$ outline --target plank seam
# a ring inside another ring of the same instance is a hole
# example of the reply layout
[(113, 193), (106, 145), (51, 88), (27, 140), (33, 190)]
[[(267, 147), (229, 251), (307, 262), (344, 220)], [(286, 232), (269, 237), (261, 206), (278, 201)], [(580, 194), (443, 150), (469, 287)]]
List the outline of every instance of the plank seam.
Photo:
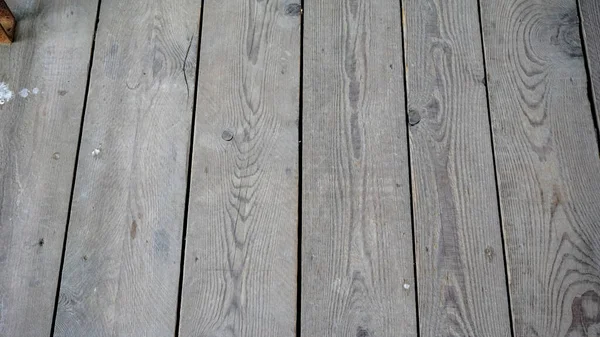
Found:
[(55, 300), (50, 333), (50, 336), (54, 336), (59, 300), (62, 277), (66, 252), (68, 235), (72, 209), (79, 158), (83, 134), (83, 130), (88, 101), (95, 50), (96, 39), (99, 23), (102, 0), (98, 0), (98, 3), (96, 13), (96, 18), (90, 52), (90, 58), (88, 68), (87, 78), (83, 104), (82, 109), (80, 125), (78, 141), (75, 156), (73, 175), (67, 213), (63, 242), (57, 287), (55, 295)]
[(579, 18), (579, 29), (581, 44), (582, 52), (584, 60), (584, 65), (586, 70), (587, 86), (587, 94), (590, 105), (594, 129), (595, 129), (596, 142), (598, 150), (600, 154), (600, 131), (598, 123), (599, 119), (598, 112), (596, 109), (595, 95), (594, 84), (592, 78), (591, 67), (590, 67), (587, 49), (587, 45), (585, 31), (583, 24), (584, 17), (583, 16), (582, 7), (580, 3), (580, 0), (576, 0), (576, 4), (578, 9), (577, 14)]
[(481, 1), (477, 0), (478, 20), (479, 18), (480, 39), (483, 63), (484, 71), (484, 82), (486, 97), (486, 105), (488, 116), (488, 122), (490, 133), (490, 141), (494, 174), (495, 188), (500, 228), (502, 248), (502, 254), (505, 270), (505, 281), (507, 296), (509, 318), (510, 317), (509, 321), (511, 336), (515, 337), (514, 326), (514, 316), (512, 310), (512, 304), (509, 279), (508, 276), (508, 259), (506, 249), (506, 244), (502, 211), (500, 197), (498, 174), (497, 169), (495, 148), (491, 115), (491, 111), (488, 82), (487, 81), (488, 71), (483, 27), (481, 5)]
[(399, 0), (400, 9), (401, 33), (402, 41), (403, 71), (404, 101), (405, 108), (404, 112), (405, 116), (406, 140), (407, 154), (407, 159), (409, 167), (408, 172), (410, 203), (411, 228), (412, 232), (413, 275), (414, 283), (415, 306), (416, 328), (417, 336), (421, 336), (420, 327), (418, 285), (417, 265), (416, 256), (416, 242), (415, 219), (413, 203), (412, 165), (410, 146), (410, 136), (408, 108), (408, 90), (407, 73), (408, 65), (406, 55), (406, 46), (405, 42), (406, 36), (404, 10), (404, 2)]
[[(190, 134), (190, 142), (188, 154), (188, 165), (186, 194), (184, 210), (184, 215), (182, 233), (182, 244), (180, 264), (179, 286), (177, 300), (177, 308), (174, 335), (175, 337), (179, 336), (180, 330), (181, 310), (183, 290), (183, 285), (185, 265), (186, 237), (187, 233), (189, 209), (193, 166), (194, 143), (195, 133), (196, 113), (198, 92), (201, 44), (203, 23), (204, 7), (204, 0), (201, 0), (200, 6), (198, 34), (198, 44), (196, 52), (196, 60), (195, 83), (194, 93), (192, 105), (192, 114)], [(189, 47), (184, 62), (184, 66), (183, 70), (186, 81), (186, 86), (189, 94), (189, 88), (187, 82), (187, 76), (185, 72), (185, 66), (189, 52)], [(192, 36), (191, 44), (195, 38)]]
[(303, 73), (304, 65), (304, 13), (303, 15), (305, 1), (301, 0), (300, 31), (300, 48), (299, 52), (300, 56), (299, 69), (299, 76), (298, 129), (298, 199), (298, 231), (297, 254), (297, 282), (296, 325), (296, 336), (301, 336), (301, 295), (302, 289), (301, 285), (302, 275), (302, 206), (302, 181), (303, 172), (302, 168), (303, 126), (303, 95), (304, 71)]

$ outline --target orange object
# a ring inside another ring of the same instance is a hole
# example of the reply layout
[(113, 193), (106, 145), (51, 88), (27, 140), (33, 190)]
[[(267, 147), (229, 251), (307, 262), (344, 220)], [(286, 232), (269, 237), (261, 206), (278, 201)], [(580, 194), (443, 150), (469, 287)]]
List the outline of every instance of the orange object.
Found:
[(13, 42), (16, 23), (15, 19), (13, 15), (8, 6), (4, 0), (0, 0), (0, 44), (9, 44)]

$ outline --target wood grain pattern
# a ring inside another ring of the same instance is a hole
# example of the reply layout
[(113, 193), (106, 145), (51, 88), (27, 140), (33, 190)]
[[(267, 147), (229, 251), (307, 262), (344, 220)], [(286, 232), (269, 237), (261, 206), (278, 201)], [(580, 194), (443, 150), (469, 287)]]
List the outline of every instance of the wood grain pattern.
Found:
[(510, 323), (499, 217), (487, 103), (483, 59), (477, 2), (472, 0), (408, 0), (404, 2), (404, 13), (407, 90), (413, 194), (413, 200), (419, 303), (420, 335), (424, 337), (447, 336), (510, 336)]
[(305, 336), (416, 336), (416, 314), (409, 184), (403, 79), (402, 32), (399, 1), (389, 0), (364, 1), (348, 0), (323, 1), (305, 0), (304, 31), (303, 134), (302, 241), (302, 273), (301, 334)]
[(13, 98), (0, 106), (0, 337), (27, 336), (50, 336), (70, 196), (94, 30), (98, 1), (67, 0), (63, 1), (7, 0), (8, 4), (19, 21), (17, 28), (15, 43), (10, 46), (0, 46), (0, 82), (4, 82), (13, 93)]
[(182, 297), (180, 336), (294, 336), (296, 324), (298, 213), (298, 144), (300, 37), (300, 3), (294, 0), (238, 0), (234, 1), (206, 0), (204, 8), (196, 123)]
[(171, 2), (167, 1), (103, 0), (102, 4), (73, 202), (54, 336), (172, 336), (175, 332), (187, 173), (193, 99), (200, 5), (194, 0)]
[(595, 336), (600, 326), (600, 225), (600, 178), (600, 161), (587, 92), (587, 81), (580, 40), (576, 0), (506, 0), (481, 2), (488, 75), (490, 102), (502, 215), (505, 234), (515, 336)]
[(594, 0), (578, 0), (580, 17), (582, 26), (583, 39), (585, 46), (587, 60), (588, 74), (591, 81), (590, 85), (592, 89), (590, 93), (595, 103), (595, 115), (597, 119), (597, 125), (600, 125), (600, 111), (598, 110), (600, 105), (600, 1)]

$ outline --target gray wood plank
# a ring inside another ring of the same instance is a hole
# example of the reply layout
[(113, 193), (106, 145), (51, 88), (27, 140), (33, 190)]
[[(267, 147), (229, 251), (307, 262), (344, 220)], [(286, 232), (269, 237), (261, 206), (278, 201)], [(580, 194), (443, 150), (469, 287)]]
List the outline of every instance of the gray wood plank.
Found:
[(18, 21), (15, 43), (10, 46), (0, 46), (0, 83), (4, 83), (13, 94), (13, 98), (0, 106), (0, 337), (25, 336), (49, 336), (51, 328), (74, 169), (97, 10), (97, 1), (67, 0), (61, 1), (7, 0)]
[(481, 2), (491, 113), (502, 215), (504, 230), (515, 336), (591, 336), (598, 330), (600, 297), (600, 180), (600, 162), (587, 92), (586, 72), (581, 48), (576, 0), (506, 0)]
[(296, 323), (298, 213), (298, 166), (299, 148), (298, 139), (300, 43), (300, 1), (290, 0), (263, 1), (255, 0), (240, 0), (232, 1), (206, 0), (204, 8), (197, 109), (182, 297), (180, 336), (294, 336)]
[(578, 0), (579, 12), (582, 26), (583, 40), (585, 47), (589, 74), (592, 96), (595, 103), (595, 113), (597, 122), (600, 126), (600, 114), (598, 109), (600, 105), (600, 1), (594, 0)]
[(449, 336), (510, 336), (510, 322), (501, 234), (486, 93), (485, 79), (477, 0), (405, 0), (404, 6), (407, 91), (412, 179), (420, 328), (422, 337)]
[(187, 165), (191, 130), (200, 4), (195, 0), (173, 1), (102, 0), (100, 18), (71, 215), (56, 322), (55, 336), (172, 336), (175, 332), (184, 211), (187, 180)]
[(390, 0), (362, 1), (346, 0), (324, 1), (305, 0), (303, 110), (302, 269), (301, 334), (305, 336), (416, 336), (416, 314), (407, 143), (403, 81), (402, 32), (399, 1)]

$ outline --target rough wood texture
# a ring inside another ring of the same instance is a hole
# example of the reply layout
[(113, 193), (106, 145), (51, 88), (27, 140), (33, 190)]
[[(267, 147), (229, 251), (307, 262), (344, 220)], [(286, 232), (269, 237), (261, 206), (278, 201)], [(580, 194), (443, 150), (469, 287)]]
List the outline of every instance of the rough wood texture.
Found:
[(205, 0), (199, 75), (199, 85), (183, 285), (180, 336), (294, 336), (296, 323), (298, 211), (298, 144), (300, 37), (300, 6), (298, 1), (290, 0), (261, 1), (257, 0), (239, 0), (233, 1)]
[(97, 1), (67, 0), (63, 1), (9, 0), (8, 4), (20, 20), (17, 33), (19, 41), (10, 46), (0, 46), (0, 83), (4, 82), (13, 93), (13, 98), (0, 106), (0, 337), (27, 336), (49, 336), (51, 328), (70, 196), (86, 86), (97, 7)]
[(301, 335), (306, 336), (416, 336), (416, 315), (407, 150), (403, 80), (402, 34), (399, 2), (391, 0), (362, 1), (348, 0), (323, 1), (305, 0), (305, 12), (303, 113), (302, 264), (302, 284)]
[(580, 42), (578, 14), (575, 0), (507, 0), (481, 2), (487, 64), (492, 123), (497, 162), (497, 169), (506, 245), (515, 336), (595, 336), (599, 330), (600, 282), (600, 209), (597, 204), (600, 199), (600, 161), (587, 92), (586, 75)]
[(412, 177), (415, 236), (421, 337), (450, 336), (511, 336), (501, 232), (494, 175), (494, 170), (487, 102), (477, 0), (408, 0), (404, 2), (406, 68)]
[(600, 112), (598, 109), (600, 106), (600, 1), (596, 0), (578, 0), (579, 5), (580, 17), (582, 24), (583, 39), (585, 46), (587, 60), (587, 64), (591, 81), (591, 95), (590, 99), (594, 99), (596, 111), (595, 112), (598, 124), (600, 124)]
[(55, 336), (172, 336), (175, 332), (184, 211), (187, 180), (187, 163), (190, 138), (200, 6), (196, 0), (172, 1), (103, 0), (102, 4), (80, 155), (59, 300)]

